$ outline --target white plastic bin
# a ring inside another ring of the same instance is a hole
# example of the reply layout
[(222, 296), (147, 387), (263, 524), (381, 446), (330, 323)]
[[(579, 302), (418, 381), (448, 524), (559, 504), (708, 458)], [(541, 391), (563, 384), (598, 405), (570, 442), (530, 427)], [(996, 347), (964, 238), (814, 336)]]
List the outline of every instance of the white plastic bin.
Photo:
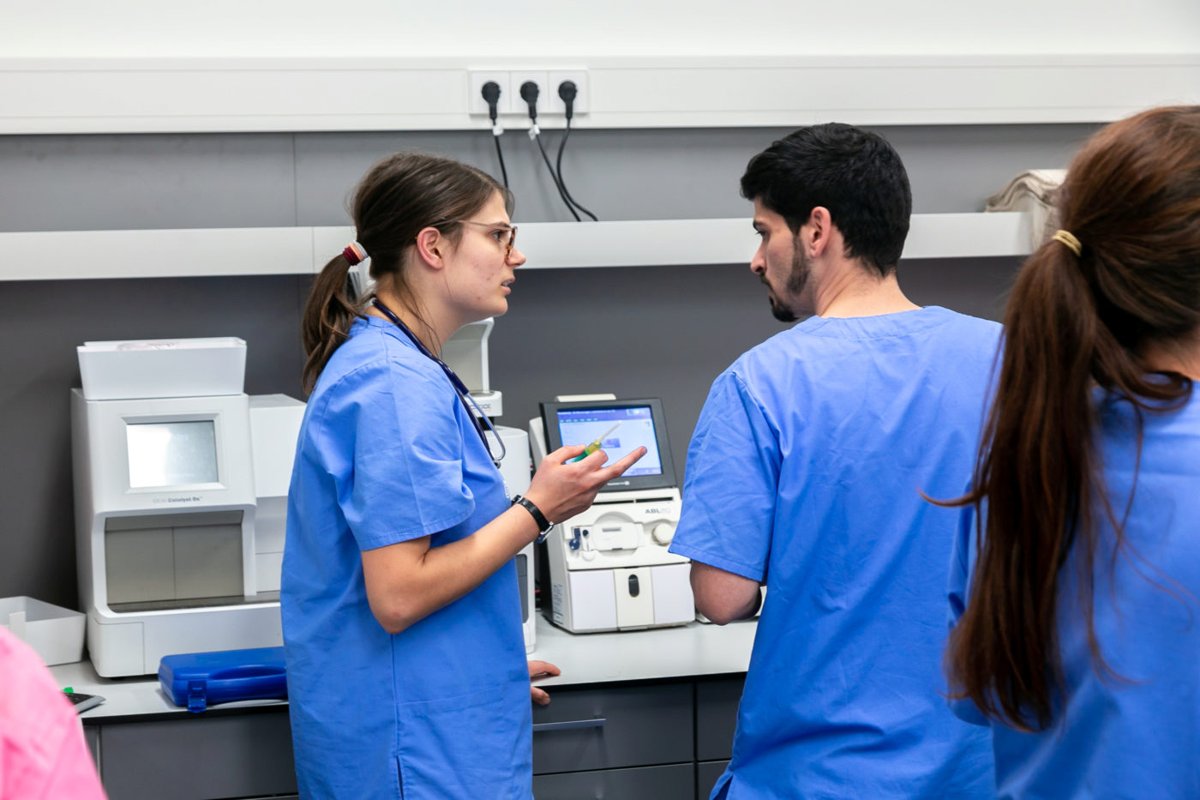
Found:
[(243, 393), (247, 343), (238, 337), (209, 338), (87, 342), (77, 348), (84, 397), (89, 400), (102, 400), (230, 395)]
[(78, 662), (82, 659), (86, 616), (82, 613), (25, 596), (0, 598), (0, 625), (8, 628), (15, 636), (31, 646), (48, 665)]

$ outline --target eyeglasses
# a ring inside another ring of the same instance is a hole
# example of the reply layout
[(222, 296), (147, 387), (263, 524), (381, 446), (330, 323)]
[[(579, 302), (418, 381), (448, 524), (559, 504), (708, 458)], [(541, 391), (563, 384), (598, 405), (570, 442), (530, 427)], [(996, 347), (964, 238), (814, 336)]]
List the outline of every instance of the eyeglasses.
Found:
[(478, 226), (491, 229), (488, 235), (504, 248), (504, 257), (506, 261), (510, 259), (515, 243), (518, 227), (510, 225), (506, 226), (493, 223), (461, 219), (452, 219), (432, 223), (431, 228), (453, 223)]

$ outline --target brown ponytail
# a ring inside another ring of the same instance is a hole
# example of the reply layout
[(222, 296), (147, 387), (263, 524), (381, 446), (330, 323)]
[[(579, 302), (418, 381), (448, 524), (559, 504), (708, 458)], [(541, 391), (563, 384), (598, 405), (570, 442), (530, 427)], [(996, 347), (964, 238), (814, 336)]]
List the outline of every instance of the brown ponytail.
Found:
[[(381, 160), (370, 169), (357, 187), (351, 211), (358, 239), (370, 258), (370, 277), (376, 280), (387, 278), (390, 290), (418, 320), (422, 301), (409, 289), (405, 277), (405, 261), (418, 233), (426, 227), (438, 227), (453, 241), (462, 233), (460, 221), (472, 215), (499, 192), (511, 207), (511, 195), (496, 180), (477, 168), (444, 158), (418, 153), (397, 153)], [(302, 337), (306, 358), (301, 380), (306, 393), (311, 393), (323, 368), (337, 349), (347, 338), (355, 317), (361, 315), (364, 298), (357, 297), (349, 281), (350, 263), (340, 254), (327, 263), (315, 281), (305, 307), (302, 323)]]
[(1151, 374), (1144, 358), (1146, 348), (1200, 334), (1200, 107), (1155, 109), (1106, 127), (1092, 138), (1073, 161), (1058, 199), (1062, 226), (1083, 244), (1079, 255), (1059, 240), (1046, 243), (1022, 265), (1005, 312), (1005, 345), (995, 400), (985, 427), (971, 492), (951, 505), (975, 505), (979, 554), (965, 612), (950, 636), (946, 664), (955, 698), (968, 698), (988, 716), (1026, 730), (1048, 726), (1063, 680), (1058, 638), (1059, 579), (1065, 565), (1078, 570), (1080, 599), (1093, 661), (1102, 672), (1109, 672), (1095, 634), (1091, 585), (1101, 518), (1115, 529), (1118, 550), (1124, 546), (1122, 517), (1131, 498), (1119, 498), (1116, 509), (1104, 486), (1095, 441), (1098, 422), (1095, 391), (1134, 407), (1140, 446), (1142, 413), (1179, 407), (1190, 397), (1191, 380), (1175, 372)]
[(360, 312), (356, 295), (350, 282), (350, 263), (340, 254), (328, 262), (316, 278), (307, 300), (302, 321), (302, 339), (306, 357), (302, 378), (302, 383), (305, 394), (311, 393), (317, 378), (331, 355), (346, 339), (353, 320)]

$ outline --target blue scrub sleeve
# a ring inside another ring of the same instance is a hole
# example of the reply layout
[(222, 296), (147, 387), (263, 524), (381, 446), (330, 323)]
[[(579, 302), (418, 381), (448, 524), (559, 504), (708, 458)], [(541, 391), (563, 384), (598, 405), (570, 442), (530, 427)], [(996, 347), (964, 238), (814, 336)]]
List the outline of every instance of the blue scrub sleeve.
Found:
[(402, 363), (390, 362), (389, 367), (363, 384), (356, 394), (357, 413), (352, 484), (342, 503), (346, 519), (360, 549), (367, 550), (439, 533), (466, 520), (474, 510), (474, 497), (464, 481), (463, 454), (463, 432), (458, 413), (460, 404), (451, 386), (441, 374), (430, 374)]
[(681, 518), (669, 551), (749, 579), (764, 583), (774, 523), (781, 458), (777, 428), (772, 425), (765, 410), (738, 375), (729, 370), (716, 379), (707, 398), (689, 448)]
[[(969, 591), (971, 573), (976, 559), (975, 544), (976, 509), (973, 505), (963, 508), (960, 513), (959, 525), (953, 543), (948, 574), (947, 596), (949, 607), (949, 628), (953, 629), (965, 612)], [(957, 717), (968, 723), (985, 726), (990, 724), (988, 720), (971, 700), (949, 700), (950, 708)]]

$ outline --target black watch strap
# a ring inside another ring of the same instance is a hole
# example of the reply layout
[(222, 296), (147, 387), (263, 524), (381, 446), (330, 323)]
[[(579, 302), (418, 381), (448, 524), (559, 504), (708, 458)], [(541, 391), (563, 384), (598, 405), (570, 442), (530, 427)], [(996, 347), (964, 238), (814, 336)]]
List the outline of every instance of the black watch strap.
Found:
[(555, 524), (549, 520), (537, 506), (526, 498), (518, 494), (512, 498), (512, 504), (524, 507), (530, 514), (538, 527), (539, 532), (538, 541), (543, 541)]

